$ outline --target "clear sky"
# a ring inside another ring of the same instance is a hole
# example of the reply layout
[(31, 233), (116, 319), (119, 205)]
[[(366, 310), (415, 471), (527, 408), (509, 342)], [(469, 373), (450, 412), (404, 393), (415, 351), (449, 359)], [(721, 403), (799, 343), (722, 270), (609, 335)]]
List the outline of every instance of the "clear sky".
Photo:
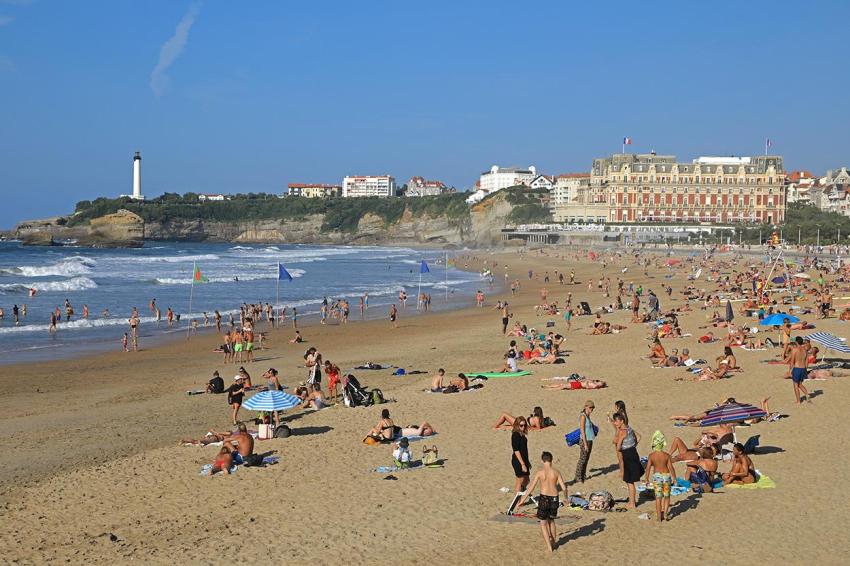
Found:
[(615, 2), (390, 1), (262, 2), (118, 0), (0, 0), (0, 227), (11, 227), (18, 220), (71, 211), (76, 201), (131, 192), (132, 152), (143, 152), (143, 192), (279, 192), (290, 182), (340, 182), (345, 174), (392, 174), (402, 183), (417, 174), (466, 189), (491, 165), (531, 165), (548, 174), (589, 170), (592, 158), (620, 151), (623, 136), (634, 138), (632, 150), (671, 153), (688, 160), (702, 154), (760, 154), (768, 136), (789, 169), (804, 168), (817, 172), (850, 163), (850, 76), (848, 72), (850, 1)]

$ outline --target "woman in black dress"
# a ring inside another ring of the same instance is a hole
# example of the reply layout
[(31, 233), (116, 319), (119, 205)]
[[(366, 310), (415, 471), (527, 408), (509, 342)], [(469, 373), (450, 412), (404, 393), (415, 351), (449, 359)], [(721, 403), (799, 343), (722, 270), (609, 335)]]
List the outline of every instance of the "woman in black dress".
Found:
[(512, 453), (511, 461), (516, 480), (515, 483), (515, 492), (519, 492), (524, 491), (529, 482), (530, 469), (531, 467), (528, 456), (527, 438), (528, 424), (525, 417), (520, 416), (515, 419), (513, 423), (511, 439)]
[(641, 436), (635, 432), (626, 423), (625, 416), (618, 412), (614, 414), (613, 419), (614, 425), (617, 430), (615, 441), (617, 449), (621, 453), (620, 465), (621, 477), (627, 485), (629, 496), (628, 508), (636, 508), (636, 491), (635, 482), (639, 481), (645, 472), (636, 448)]

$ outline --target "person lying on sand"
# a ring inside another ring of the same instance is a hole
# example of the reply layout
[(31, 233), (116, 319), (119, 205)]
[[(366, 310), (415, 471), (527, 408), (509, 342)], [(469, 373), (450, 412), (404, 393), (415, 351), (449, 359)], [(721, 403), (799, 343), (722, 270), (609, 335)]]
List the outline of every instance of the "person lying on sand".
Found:
[(218, 472), (220, 472), (225, 475), (230, 475), (230, 469), (233, 464), (233, 458), (231, 449), (227, 446), (222, 446), (213, 463), (209, 474), (211, 477)]
[(381, 413), (381, 419), (377, 425), (371, 429), (367, 435), (380, 441), (390, 441), (394, 439), (402, 437), (423, 436), (430, 436), (436, 433), (433, 427), (427, 422), (423, 422), (418, 426), (400, 427), (396, 426), (390, 417), (390, 413), (388, 409), (383, 409)]
[(549, 351), (538, 357), (533, 357), (529, 360), (528, 364), (554, 364), (558, 358), (553, 352)]
[(178, 445), (197, 445), (204, 446), (216, 443), (221, 442), (227, 438), (231, 437), (233, 433), (229, 432), (222, 432), (211, 430), (203, 437), (198, 439), (186, 438), (179, 440)]
[(541, 388), (549, 390), (566, 390), (589, 389), (595, 389), (608, 387), (605, 381), (594, 379), (582, 378), (580, 379), (570, 379), (565, 382), (561, 383), (542, 385)]
[(733, 447), (733, 460), (732, 467), (729, 473), (723, 474), (723, 479), (724, 485), (735, 484), (751, 484), (757, 481), (754, 466), (751, 459), (745, 454), (743, 445), (739, 443), (735, 443)]
[[(551, 420), (543, 415), (542, 408), (538, 406), (533, 408), (533, 410), (531, 415), (526, 419), (530, 430), (541, 430), (549, 426), (554, 426)], [(512, 428), (516, 417), (504, 411), (493, 426), (493, 429), (508, 428)]]

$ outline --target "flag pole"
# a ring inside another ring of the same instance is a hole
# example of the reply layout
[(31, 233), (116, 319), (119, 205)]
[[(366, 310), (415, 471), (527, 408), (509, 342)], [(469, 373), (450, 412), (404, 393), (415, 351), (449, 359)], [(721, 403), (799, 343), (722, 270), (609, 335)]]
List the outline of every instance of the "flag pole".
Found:
[(417, 304), (417, 310), (419, 310), (421, 301), (421, 289), (422, 269), (420, 264), (419, 283), (418, 287)]
[(446, 251), (445, 256), (445, 300), (447, 303), (448, 299), (448, 255)]
[(280, 262), (277, 262), (277, 267), (278, 267), (277, 271), (276, 282), (276, 294), (275, 309), (277, 309), (279, 304), (279, 294), (280, 272)]

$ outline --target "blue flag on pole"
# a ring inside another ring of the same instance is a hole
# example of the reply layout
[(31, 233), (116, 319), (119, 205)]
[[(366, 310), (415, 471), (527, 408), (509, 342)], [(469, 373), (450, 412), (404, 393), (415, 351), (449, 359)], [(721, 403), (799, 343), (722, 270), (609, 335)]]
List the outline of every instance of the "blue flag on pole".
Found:
[(287, 280), (291, 281), (294, 279), (291, 275), (281, 263), (278, 263), (278, 280)]
[(430, 270), (425, 260), (421, 260), (420, 270), (420, 274), (429, 273), (430, 273)]

